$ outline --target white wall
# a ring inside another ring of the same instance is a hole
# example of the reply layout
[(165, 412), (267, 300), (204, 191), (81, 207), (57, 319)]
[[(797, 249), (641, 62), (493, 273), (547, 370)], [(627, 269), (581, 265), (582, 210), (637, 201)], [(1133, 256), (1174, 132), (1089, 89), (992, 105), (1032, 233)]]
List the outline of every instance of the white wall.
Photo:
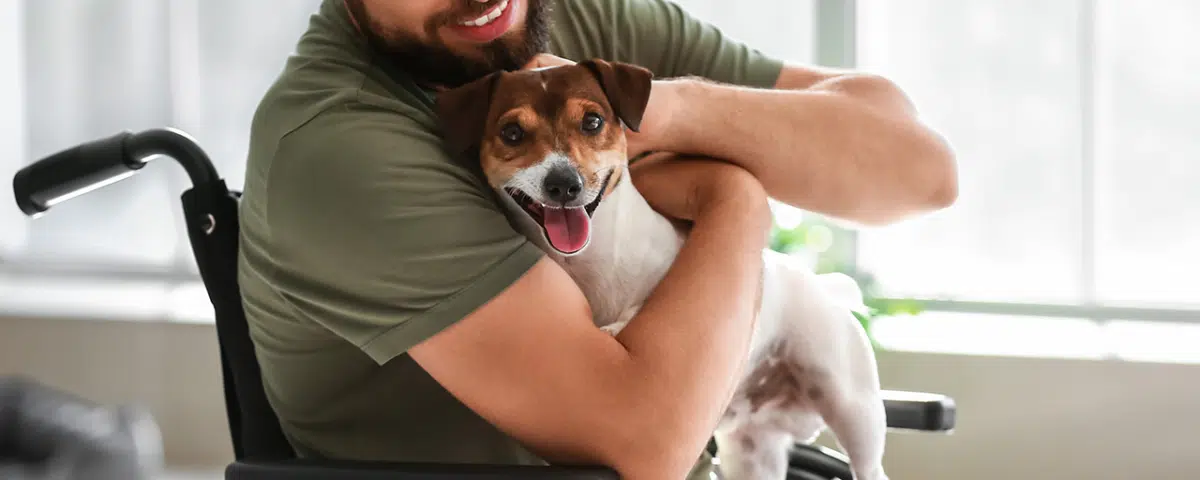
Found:
[[(1121, 480), (1143, 479), (1190, 480), (1200, 477), (1200, 388), (1200, 365), (1188, 365), (884, 352), (880, 357), (881, 376), (887, 388), (942, 392), (954, 396), (960, 408), (958, 428), (952, 435), (892, 433), (885, 462), (893, 480), (969, 479), (974, 480), (1055, 479)], [(106, 403), (137, 401), (150, 405), (164, 431), (166, 460), (173, 466), (219, 468), (231, 458), (224, 415), (214, 330), (205, 325), (0, 318), (0, 374), (24, 373)]]
[(1200, 401), (1200, 366), (1087, 360), (892, 353), (882, 355), (880, 369), (886, 387), (952, 394), (959, 406), (958, 430), (947, 436), (892, 434), (885, 462), (893, 479), (967, 479), (980, 480), (1059, 479), (1131, 480), (1136, 479), (1200, 479)]

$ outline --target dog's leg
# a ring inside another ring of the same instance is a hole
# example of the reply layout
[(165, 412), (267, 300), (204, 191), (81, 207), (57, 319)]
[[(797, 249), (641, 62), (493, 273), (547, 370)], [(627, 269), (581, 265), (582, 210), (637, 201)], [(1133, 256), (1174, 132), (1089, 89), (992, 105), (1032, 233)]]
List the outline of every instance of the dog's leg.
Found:
[(872, 346), (861, 326), (850, 311), (862, 309), (862, 293), (851, 278), (840, 274), (815, 275), (806, 270), (796, 269), (797, 276), (793, 278), (796, 294), (789, 305), (798, 311), (790, 312), (798, 319), (795, 324), (804, 326), (797, 333), (800, 363), (816, 366), (807, 379), (811, 383), (805, 392), (848, 457), (856, 480), (888, 480), (882, 465), (886, 438), (886, 415), (882, 401), (877, 365)]
[(714, 436), (717, 442), (719, 466), (717, 470), (722, 480), (783, 480), (787, 479), (788, 452), (792, 445), (793, 439), (792, 435), (781, 429), (763, 425), (743, 425), (727, 431), (718, 431)]
[[(810, 396), (815, 403), (825, 422), (850, 460), (855, 480), (888, 480), (882, 465), (885, 445), (886, 425), (886, 415), (882, 399), (877, 388), (853, 388), (852, 381), (835, 381), (827, 387), (820, 387), (810, 391)], [(861, 385), (863, 379), (858, 379)]]

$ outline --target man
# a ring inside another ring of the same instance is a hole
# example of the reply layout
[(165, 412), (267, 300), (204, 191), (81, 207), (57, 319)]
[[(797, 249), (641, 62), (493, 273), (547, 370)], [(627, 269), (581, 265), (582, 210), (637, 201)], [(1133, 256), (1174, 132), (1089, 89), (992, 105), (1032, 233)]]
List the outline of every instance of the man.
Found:
[[(326, 0), (255, 117), (243, 199), (240, 280), (268, 395), (292, 443), (301, 455), (374, 460), (491, 463), (576, 463), (609, 465), (630, 479), (681, 478), (692, 468), (733, 389), (752, 326), (760, 255), (770, 226), (767, 195), (792, 205), (865, 224), (883, 224), (948, 205), (956, 197), (953, 157), (939, 137), (919, 123), (903, 93), (879, 76), (787, 65), (730, 39), (665, 0)], [(633, 178), (655, 209), (693, 222), (693, 230), (679, 258), (638, 317), (615, 339), (592, 326), (587, 302), (572, 281), (511, 227), (470, 160), (447, 156), (432, 108), (436, 93), (495, 71), (594, 57), (643, 65), (658, 75), (641, 131), (631, 137), (631, 154), (680, 151), (694, 156), (638, 162)]]

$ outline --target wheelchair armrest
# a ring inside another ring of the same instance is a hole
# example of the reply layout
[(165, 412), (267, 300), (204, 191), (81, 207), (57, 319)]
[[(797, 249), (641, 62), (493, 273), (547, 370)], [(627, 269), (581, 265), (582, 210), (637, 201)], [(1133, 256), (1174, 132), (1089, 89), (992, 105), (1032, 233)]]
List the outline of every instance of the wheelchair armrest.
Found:
[(436, 480), (459, 479), (474, 480), (515, 480), (520, 479), (543, 480), (619, 480), (617, 473), (609, 468), (595, 467), (500, 465), (407, 463), (301, 459), (261, 461), (246, 460), (235, 462), (225, 469), (225, 480)]
[(921, 392), (914, 392), (891, 390), (883, 390), (883, 395), (888, 428), (896, 429), (926, 431), (948, 431), (954, 428), (956, 420), (956, 405), (952, 398), (944, 395)]

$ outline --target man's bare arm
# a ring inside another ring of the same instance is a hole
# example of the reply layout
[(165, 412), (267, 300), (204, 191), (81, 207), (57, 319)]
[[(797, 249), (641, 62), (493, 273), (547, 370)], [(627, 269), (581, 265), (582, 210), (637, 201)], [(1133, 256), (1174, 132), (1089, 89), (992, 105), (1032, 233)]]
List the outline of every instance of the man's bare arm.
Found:
[[(683, 169), (711, 168), (732, 193), (695, 211), (694, 226), (677, 260), (637, 317), (614, 339), (594, 326), (585, 296), (559, 266), (544, 259), (507, 290), (464, 319), (409, 351), (413, 358), (441, 384), (468, 407), (548, 460), (559, 463), (609, 465), (629, 480), (682, 478), (694, 463), (724, 409), (746, 355), (752, 329), (761, 265), (760, 257), (770, 222), (764, 190), (750, 174), (734, 166), (690, 162)], [(695, 199), (706, 194), (680, 195), (673, 191), (647, 197), (672, 214), (693, 208)], [(685, 169), (660, 174), (659, 183), (689, 175)], [(653, 175), (643, 181), (655, 183)]]
[(880, 76), (857, 72), (790, 66), (783, 71), (774, 90), (724, 85), (691, 78), (656, 81), (641, 133), (631, 134), (631, 153), (666, 151), (715, 157), (738, 164), (755, 174), (763, 183), (771, 197), (794, 206), (867, 225), (886, 224), (949, 205), (957, 198), (957, 176), (954, 154), (944, 139), (919, 121), (912, 103), (896, 85)]

